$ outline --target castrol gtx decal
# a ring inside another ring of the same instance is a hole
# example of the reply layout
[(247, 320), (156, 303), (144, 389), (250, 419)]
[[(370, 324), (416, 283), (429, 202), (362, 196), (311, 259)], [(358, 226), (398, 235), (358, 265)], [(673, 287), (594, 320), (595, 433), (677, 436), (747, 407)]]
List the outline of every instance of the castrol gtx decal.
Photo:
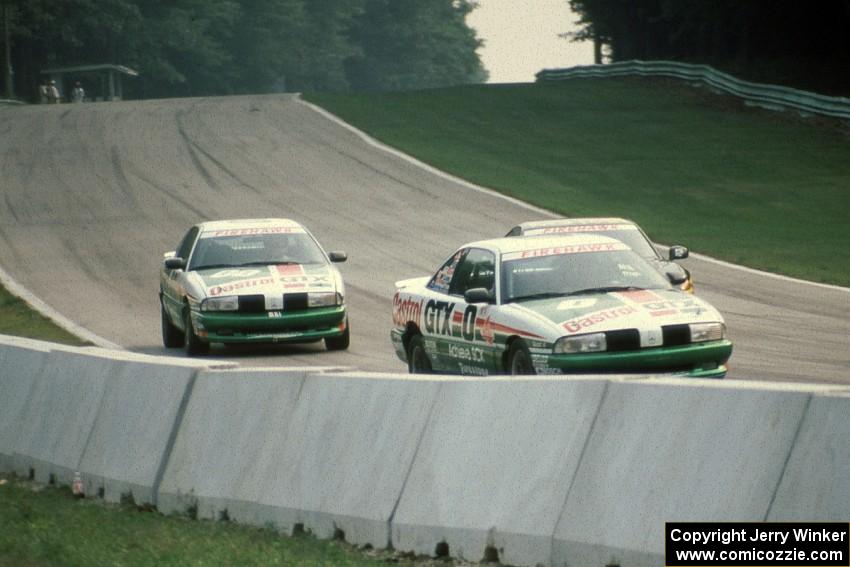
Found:
[(252, 294), (274, 294), (290, 292), (330, 291), (334, 289), (334, 281), (329, 269), (325, 266), (307, 267), (295, 264), (286, 264), (248, 268), (232, 268), (209, 270), (200, 270), (196, 272), (202, 280), (206, 295), (213, 297), (227, 295)]
[[(668, 291), (638, 290), (634, 291), (610, 293), (600, 296), (590, 309), (573, 309), (561, 310), (560, 327), (568, 334), (576, 334), (622, 328), (652, 328), (662, 324), (669, 324), (675, 321), (687, 322), (701, 320), (716, 320), (720, 317), (713, 309), (708, 307), (698, 299), (692, 296), (683, 297), (680, 293)], [(565, 320), (562, 317), (565, 312), (574, 314)]]

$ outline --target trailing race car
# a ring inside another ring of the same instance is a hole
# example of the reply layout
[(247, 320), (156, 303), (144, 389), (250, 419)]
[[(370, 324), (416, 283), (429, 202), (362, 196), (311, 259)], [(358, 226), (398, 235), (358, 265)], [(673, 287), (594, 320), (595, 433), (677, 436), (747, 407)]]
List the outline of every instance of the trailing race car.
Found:
[(675, 262), (689, 257), (689, 248), (679, 245), (674, 245), (669, 248), (668, 259), (662, 257), (641, 228), (634, 222), (620, 218), (562, 218), (521, 223), (510, 230), (506, 236), (533, 236), (582, 233), (594, 233), (612, 237), (625, 243), (644, 258), (675, 285), (690, 293), (694, 292), (693, 280), (689, 271)]
[(211, 343), (244, 343), (311, 342), (324, 339), (327, 350), (343, 350), (349, 347), (350, 329), (347, 321), (343, 282), (339, 271), (330, 262), (343, 262), (348, 258), (344, 252), (325, 252), (306, 228), (289, 219), (257, 219), (205, 222), (194, 226), (187, 232), (176, 251), (165, 253), (160, 276), (160, 291), (163, 344), (169, 348), (183, 346), (190, 355), (206, 353)]
[(470, 243), (457, 250), (432, 276), (396, 282), (391, 338), (398, 357), (407, 363), (410, 373), (442, 372), (481, 375), (496, 373), (524, 374), (547, 373), (641, 373), (723, 378), (733, 344), (725, 338), (726, 326), (719, 312), (701, 299), (675, 288), (637, 253), (618, 240), (595, 234), (580, 234), (568, 236), (503, 238)]

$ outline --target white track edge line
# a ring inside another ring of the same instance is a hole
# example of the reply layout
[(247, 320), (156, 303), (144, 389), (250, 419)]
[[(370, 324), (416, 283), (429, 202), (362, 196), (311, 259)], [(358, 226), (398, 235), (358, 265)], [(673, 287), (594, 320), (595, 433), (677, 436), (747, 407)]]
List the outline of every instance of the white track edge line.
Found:
[[(449, 180), (467, 188), (502, 199), (532, 211), (547, 215), (553, 218), (561, 216), (549, 210), (535, 206), (516, 198), (505, 195), (496, 191), (470, 182), (443, 171), (399, 150), (381, 142), (325, 109), (303, 99), (300, 93), (295, 93), (297, 101), (333, 122), (355, 134), (368, 144), (378, 149), (423, 169), (444, 179)], [(697, 253), (692, 253), (691, 257), (710, 263), (791, 283), (801, 284), (850, 293), (850, 287), (844, 287), (836, 285), (810, 281), (742, 266)]]
[(61, 314), (11, 277), (4, 269), (0, 266), (0, 282), (10, 293), (23, 301), (31, 308), (50, 320), (59, 327), (83, 340), (102, 348), (114, 350), (125, 350), (124, 348), (110, 341), (75, 323)]

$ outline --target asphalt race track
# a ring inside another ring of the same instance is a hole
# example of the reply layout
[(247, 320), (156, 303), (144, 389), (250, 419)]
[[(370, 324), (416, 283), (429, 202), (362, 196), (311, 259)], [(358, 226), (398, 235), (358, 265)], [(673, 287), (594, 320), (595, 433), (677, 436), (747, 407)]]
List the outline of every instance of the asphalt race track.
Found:
[[(404, 366), (395, 356), (389, 340), (393, 281), (432, 272), (456, 247), (468, 241), (504, 234), (515, 223), (544, 216), (516, 203), (469, 188), (380, 149), (291, 96), (277, 95), (0, 108), (0, 265), (15, 280), (66, 317), (98, 335), (134, 351), (159, 354), (181, 354), (162, 348), (157, 293), (161, 253), (174, 249), (187, 227), (203, 219), (286, 216), (307, 224), (327, 250), (346, 250), (350, 261), (340, 266), (347, 283), (353, 345), (348, 352), (326, 353), (321, 344), (234, 349), (214, 348), (211, 356), (232, 359), (244, 365), (346, 365), (374, 371), (404, 371)], [(850, 383), (850, 292), (774, 278), (698, 258), (685, 262), (694, 274), (698, 293), (719, 308), (726, 318), (734, 348), (729, 378)]]

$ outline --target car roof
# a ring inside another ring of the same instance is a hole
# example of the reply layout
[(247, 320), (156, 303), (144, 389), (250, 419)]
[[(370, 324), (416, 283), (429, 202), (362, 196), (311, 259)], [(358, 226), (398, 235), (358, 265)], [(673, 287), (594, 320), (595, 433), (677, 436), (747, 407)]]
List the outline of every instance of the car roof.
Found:
[(569, 246), (600, 244), (617, 244), (619, 248), (631, 249), (627, 245), (614, 238), (593, 233), (581, 233), (575, 234), (548, 236), (514, 237), (506, 237), (477, 241), (465, 245), (460, 248), (484, 248), (500, 254), (507, 254), (529, 250), (537, 250), (545, 248), (551, 248)]
[(294, 220), (282, 218), (263, 218), (261, 219), (236, 219), (209, 221), (200, 223), (197, 225), (201, 233), (207, 232), (231, 230), (247, 230), (277, 228), (305, 228)]
[(631, 225), (636, 226), (635, 222), (624, 218), (616, 217), (578, 217), (574, 218), (564, 218), (530, 221), (524, 222), (519, 224), (523, 231), (531, 229), (566, 226), (610, 225)]

